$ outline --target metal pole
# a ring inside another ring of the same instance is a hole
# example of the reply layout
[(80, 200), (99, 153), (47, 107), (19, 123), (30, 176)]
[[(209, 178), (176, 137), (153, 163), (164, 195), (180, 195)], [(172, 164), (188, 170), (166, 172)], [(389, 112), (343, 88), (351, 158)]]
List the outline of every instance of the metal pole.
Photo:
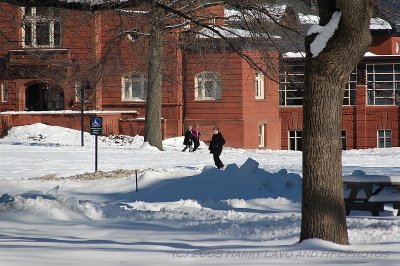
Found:
[(97, 172), (98, 166), (98, 135), (95, 135), (95, 172)]
[(135, 169), (136, 181), (136, 192), (138, 192), (138, 178), (137, 169)]
[(84, 146), (84, 90), (83, 83), (80, 89), (80, 93), (81, 107), (81, 146)]

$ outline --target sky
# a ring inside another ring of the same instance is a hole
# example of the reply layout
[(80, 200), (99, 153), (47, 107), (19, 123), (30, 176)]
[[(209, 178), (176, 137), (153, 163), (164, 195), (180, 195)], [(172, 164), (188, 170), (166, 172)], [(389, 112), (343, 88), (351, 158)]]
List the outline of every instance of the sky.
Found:
[[(400, 258), (400, 220), (391, 206), (386, 206), (380, 217), (373, 217), (370, 213), (353, 211), (347, 218), (350, 246), (344, 246), (314, 239), (298, 243), (301, 220), (301, 151), (252, 150), (224, 148), (221, 158), (226, 166), (224, 170), (217, 170), (204, 142), (196, 153), (182, 152), (183, 137), (163, 140), (165, 151), (160, 151), (145, 144), (140, 136), (125, 136), (99, 137), (99, 171), (94, 173), (94, 136), (85, 135), (85, 147), (80, 147), (80, 131), (34, 123), (29, 126), (15, 127), (0, 142), (0, 250), (1, 266), (48, 265), (170, 265), (287, 265), (291, 263), (298, 265), (347, 265), (358, 263), (365, 265), (397, 265)], [(351, 150), (343, 152), (343, 174), (348, 175), (360, 170), (368, 175), (399, 175), (400, 148), (385, 149)]]

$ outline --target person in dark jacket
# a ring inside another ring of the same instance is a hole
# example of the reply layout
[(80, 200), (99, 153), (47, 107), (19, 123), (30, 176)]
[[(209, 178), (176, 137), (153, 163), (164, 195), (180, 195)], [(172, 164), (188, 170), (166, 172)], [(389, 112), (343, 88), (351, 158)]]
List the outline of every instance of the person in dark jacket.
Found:
[(220, 159), (219, 156), (221, 155), (223, 146), (225, 144), (225, 140), (218, 128), (214, 127), (213, 130), (214, 130), (213, 134), (209, 147), (210, 153), (213, 154), (213, 158), (216, 166), (217, 166), (218, 169), (220, 169), (224, 167), (224, 165)]
[(189, 148), (189, 152), (193, 151), (192, 150), (193, 135), (192, 134), (192, 126), (188, 126), (188, 128), (185, 133), (184, 138), (183, 146), (184, 145), (185, 145), (184, 149), (181, 151), (184, 152)]

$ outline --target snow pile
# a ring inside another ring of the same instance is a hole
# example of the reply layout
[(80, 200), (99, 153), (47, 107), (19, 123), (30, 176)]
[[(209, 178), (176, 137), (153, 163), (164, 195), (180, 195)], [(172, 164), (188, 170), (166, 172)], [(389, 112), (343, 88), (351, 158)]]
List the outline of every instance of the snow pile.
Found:
[[(276, 173), (270, 173), (258, 167), (258, 162), (250, 158), (240, 167), (235, 164), (230, 164), (226, 166), (225, 170), (219, 170), (213, 166), (209, 165), (204, 167), (203, 171), (199, 175), (188, 176), (177, 179), (173, 179), (161, 180), (153, 185), (140, 190), (138, 193), (128, 193), (125, 195), (119, 195), (120, 198), (131, 199), (139, 201), (154, 202), (178, 201), (182, 199), (190, 199), (203, 202), (209, 200), (245, 199), (264, 198), (284, 198), (295, 201), (299, 201), (301, 197), (301, 177), (297, 174), (289, 173), (284, 169)], [(140, 182), (147, 182), (143, 178)]]
[[(40, 146), (77, 146), (81, 144), (81, 132), (77, 130), (55, 126), (51, 126), (40, 123), (30, 124), (32, 125), (14, 127), (9, 130), (7, 135), (0, 142), (23, 145)], [(140, 148), (143, 144), (143, 137), (139, 136), (111, 135), (107, 137), (103, 136), (98, 137), (99, 141), (99, 146), (103, 146), (107, 147), (112, 146), (128, 146), (134, 148)], [(86, 146), (94, 146), (95, 137), (84, 131), (84, 141)]]
[(27, 217), (25, 216), (33, 217), (60, 220), (89, 219), (101, 219), (103, 215), (101, 211), (94, 203), (88, 202), (81, 202), (74, 197), (67, 198), (65, 200), (57, 194), (59, 187), (56, 187), (46, 193), (39, 191), (30, 191), (14, 196), (14, 197), (4, 193), (0, 198), (0, 215), (3, 216), (16, 217), (14, 216)]

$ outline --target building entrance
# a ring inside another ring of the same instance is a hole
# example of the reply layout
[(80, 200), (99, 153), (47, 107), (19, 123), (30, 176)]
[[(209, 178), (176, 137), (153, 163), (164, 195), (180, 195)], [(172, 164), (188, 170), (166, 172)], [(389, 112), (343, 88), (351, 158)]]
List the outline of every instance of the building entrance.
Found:
[(43, 83), (38, 83), (40, 84), (35, 84), (30, 86), (26, 88), (25, 95), (26, 99), (25, 104), (26, 102), (25, 110), (30, 111), (43, 111), (60, 110), (64, 110), (64, 95), (63, 90), (59, 87), (55, 86), (51, 86), (47, 84)]

